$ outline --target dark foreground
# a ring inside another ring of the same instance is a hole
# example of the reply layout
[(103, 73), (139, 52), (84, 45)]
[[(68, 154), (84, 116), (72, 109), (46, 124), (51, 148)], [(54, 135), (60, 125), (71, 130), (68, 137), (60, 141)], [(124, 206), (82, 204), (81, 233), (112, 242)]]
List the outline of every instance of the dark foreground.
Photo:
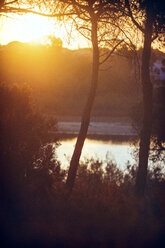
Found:
[(59, 173), (59, 177), (55, 179), (52, 184), (44, 181), (40, 174), (28, 186), (24, 184), (17, 192), (17, 195), (8, 195), (4, 202), (1, 212), (1, 247), (85, 247), (103, 247), (122, 248), (165, 247), (165, 198), (164, 194), (165, 184), (164, 176), (158, 168), (149, 173), (148, 184), (145, 197), (141, 199), (137, 199), (133, 192), (133, 186), (136, 170), (137, 169), (128, 167), (127, 171), (125, 175), (111, 162), (107, 162), (106, 170), (102, 171), (102, 162), (91, 160), (93, 161), (87, 161), (89, 170), (86, 164), (81, 165), (78, 174), (75, 187), (72, 195), (68, 200), (65, 196), (65, 189), (63, 181), (66, 172)]
[[(121, 171), (112, 161), (105, 161), (103, 171), (103, 162), (98, 159), (88, 159), (80, 165), (77, 174), (75, 187), (70, 198), (66, 198), (66, 189), (65, 184), (67, 173), (57, 159), (55, 155), (56, 147), (58, 143), (48, 135), (51, 129), (54, 131), (55, 121), (44, 117), (38, 110), (31, 98), (31, 94), (26, 86), (10, 85), (2, 83), (0, 87), (0, 160), (0, 247), (4, 248), (8, 247), (25, 248), (73, 247), (134, 248), (165, 248), (165, 175), (159, 166), (155, 166), (148, 171), (147, 186), (144, 198), (139, 199), (134, 194), (134, 186), (136, 175), (136, 166), (132, 167), (128, 164), (125, 172)], [(156, 157), (152, 156), (154, 162)]]

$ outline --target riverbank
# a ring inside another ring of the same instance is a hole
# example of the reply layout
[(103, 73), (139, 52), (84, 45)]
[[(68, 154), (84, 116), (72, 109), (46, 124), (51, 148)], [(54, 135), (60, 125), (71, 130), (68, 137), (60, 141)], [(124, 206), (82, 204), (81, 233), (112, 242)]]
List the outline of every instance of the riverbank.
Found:
[[(116, 138), (117, 140), (120, 136), (121, 140), (123, 136), (124, 140), (126, 138), (136, 138), (138, 134), (137, 130), (133, 127), (130, 120), (128, 119), (110, 119), (105, 121), (94, 121), (92, 120), (89, 125), (88, 132), (88, 136), (89, 138), (98, 139), (102, 138), (103, 139)], [(74, 121), (76, 120), (72, 121), (59, 121), (58, 124), (57, 129), (57, 133), (60, 137), (64, 137), (68, 138), (76, 136), (79, 132), (81, 123), (80, 121)], [(54, 133), (52, 130), (50, 134)]]

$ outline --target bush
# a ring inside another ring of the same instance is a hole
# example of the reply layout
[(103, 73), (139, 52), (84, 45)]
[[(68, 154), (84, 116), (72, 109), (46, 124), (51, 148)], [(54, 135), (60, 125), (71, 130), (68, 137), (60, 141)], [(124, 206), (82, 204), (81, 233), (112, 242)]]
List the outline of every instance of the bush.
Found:
[[(164, 221), (165, 219), (164, 208), (165, 204), (164, 189), (164, 185), (165, 181), (158, 170), (154, 169), (149, 172), (149, 187), (145, 198), (138, 200), (134, 194), (134, 180), (136, 172), (136, 165), (132, 168), (128, 165), (127, 171), (123, 172), (111, 161), (102, 162), (100, 159), (91, 159), (82, 163), (79, 168), (75, 187), (69, 200), (65, 198), (65, 189), (64, 184), (56, 184), (56, 187), (52, 188), (53, 193), (50, 197), (50, 190), (43, 186), (47, 180), (45, 173), (41, 176), (42, 170), (37, 173), (32, 181), (35, 185), (37, 190), (32, 191), (36, 194), (30, 196), (30, 201), (35, 202), (36, 208), (34, 208), (33, 204), (26, 206), (26, 211), (30, 212), (26, 218), (9, 225), (10, 231), (8, 236), (15, 237), (10, 242), (18, 247), (90, 247), (110, 247), (114, 248), (139, 247), (164, 247), (163, 233), (165, 229)], [(42, 162), (46, 159), (45, 154), (51, 154), (51, 147), (47, 146), (48, 152), (42, 152), (41, 159), (36, 166), (42, 167)], [(65, 178), (63, 172), (57, 165), (55, 174), (60, 177)], [(45, 190), (49, 192), (49, 194), (45, 193)], [(33, 209), (28, 209), (30, 205)]]
[(55, 126), (56, 122), (48, 120), (39, 112), (33, 100), (32, 99), (30, 89), (25, 85), (21, 86), (15, 85), (8, 85), (2, 82), (0, 85), (0, 130), (1, 128), (0, 139), (1, 173), (0, 179), (1, 185), (1, 199), (4, 199), (9, 207), (13, 202), (17, 202), (21, 195), (26, 195), (25, 191), (28, 187), (29, 182), (34, 178), (34, 174), (38, 174), (38, 180), (41, 179), (43, 173), (47, 179), (42, 186), (50, 185), (52, 175), (55, 173), (55, 169), (60, 166), (54, 157), (55, 146), (50, 144), (51, 141), (48, 132), (51, 128)]

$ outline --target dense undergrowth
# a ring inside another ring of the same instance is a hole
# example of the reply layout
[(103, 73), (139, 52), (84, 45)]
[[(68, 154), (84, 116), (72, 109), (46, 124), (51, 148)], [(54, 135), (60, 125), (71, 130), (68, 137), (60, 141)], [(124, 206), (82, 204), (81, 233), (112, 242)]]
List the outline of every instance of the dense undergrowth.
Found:
[(4, 210), (3, 217), (3, 241), (5, 246), (28, 247), (164, 247), (165, 217), (165, 199), (164, 194), (165, 182), (165, 178), (159, 167), (149, 171), (148, 184), (145, 197), (138, 200), (134, 194), (134, 181), (136, 173), (136, 169), (128, 166), (127, 170), (123, 172), (114, 164), (108, 160), (104, 170), (102, 162), (97, 160), (91, 159), (83, 163), (79, 169), (74, 190), (70, 198), (66, 198), (65, 179), (66, 172), (62, 170), (57, 166), (57, 170), (55, 174), (49, 177), (44, 184), (43, 175), (38, 173), (37, 178), (22, 187), (19, 197), (17, 197), (17, 202), (14, 202)]

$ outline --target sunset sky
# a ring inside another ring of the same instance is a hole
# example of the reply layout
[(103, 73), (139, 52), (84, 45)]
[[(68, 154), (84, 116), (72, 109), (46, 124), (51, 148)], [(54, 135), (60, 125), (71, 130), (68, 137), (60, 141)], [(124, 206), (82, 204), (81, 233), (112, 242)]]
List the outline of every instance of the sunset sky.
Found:
[(61, 38), (63, 42), (63, 46), (72, 49), (76, 49), (90, 46), (86, 39), (82, 37), (76, 33), (76, 38), (73, 31), (72, 33), (72, 37), (68, 36), (67, 32), (70, 32), (70, 25), (67, 25), (63, 23), (59, 23), (57, 20), (28, 13), (29, 14), (17, 15), (11, 15), (8, 17), (1, 17), (0, 20), (0, 44), (5, 45), (12, 41), (29, 42), (35, 42), (45, 44), (47, 41), (46, 37), (50, 35)]
[[(61, 39), (63, 42), (63, 47), (66, 47), (70, 49), (75, 49), (87, 47), (91, 46), (90, 42), (77, 32), (74, 31), (73, 25), (66, 23), (57, 21), (55, 18), (49, 18), (30, 13), (26, 14), (8, 14), (8, 17), (4, 16), (0, 16), (0, 44), (5, 45), (12, 41), (29, 42), (39, 43), (44, 44), (48, 43), (47, 37), (51, 35)], [(157, 41), (153, 45), (154, 48), (158, 48), (164, 52), (165, 52), (165, 48), (159, 47)], [(67, 34), (71, 32), (71, 36)], [(140, 44), (141, 43), (136, 43), (136, 45)]]

